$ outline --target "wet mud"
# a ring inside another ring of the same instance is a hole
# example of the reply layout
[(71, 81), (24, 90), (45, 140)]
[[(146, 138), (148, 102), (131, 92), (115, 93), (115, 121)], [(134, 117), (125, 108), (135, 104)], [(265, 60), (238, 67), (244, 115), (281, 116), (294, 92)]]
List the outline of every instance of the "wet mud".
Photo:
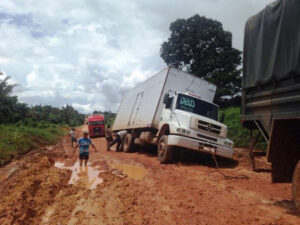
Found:
[(72, 173), (70, 179), (69, 178), (68, 184), (77, 185), (79, 185), (86, 188), (87, 189), (91, 190), (96, 188), (99, 184), (103, 183), (103, 179), (99, 177), (100, 171), (93, 167), (89, 165), (85, 166), (84, 165), (80, 166), (79, 162), (77, 162), (72, 166), (68, 167), (64, 165), (66, 164), (61, 162), (57, 161), (56, 161), (54, 165), (56, 167), (62, 169), (70, 170)]
[[(88, 166), (79, 166), (78, 153), (74, 154), (67, 136), (57, 145), (42, 152), (28, 155), (5, 166), (0, 169), (0, 225), (23, 224), (31, 224), (62, 225), (109, 224), (117, 225), (126, 224), (160, 224), (164, 225), (171, 224), (186, 225), (197, 224), (208, 224), (212, 225), (227, 224), (299, 224), (300, 220), (299, 214), (295, 211), (291, 199), (291, 184), (272, 184), (269, 172), (256, 173), (251, 171), (247, 156), (243, 149), (237, 149), (236, 161), (220, 161), (222, 173), (232, 176), (246, 176), (250, 179), (239, 179), (225, 180), (223, 176), (215, 172), (214, 161), (209, 157), (191, 153), (184, 153), (176, 159), (175, 164), (161, 165), (158, 161), (154, 153), (143, 150), (129, 154), (112, 151), (106, 152), (105, 138), (98, 138), (92, 139), (98, 150), (97, 154), (91, 150)], [(258, 157), (257, 164), (267, 172), (270, 167), (264, 157)]]
[(127, 164), (120, 164), (113, 163), (109, 164), (110, 167), (119, 170), (129, 178), (136, 180), (140, 180), (145, 177), (146, 173), (147, 175), (147, 170), (144, 168), (140, 166), (135, 166)]

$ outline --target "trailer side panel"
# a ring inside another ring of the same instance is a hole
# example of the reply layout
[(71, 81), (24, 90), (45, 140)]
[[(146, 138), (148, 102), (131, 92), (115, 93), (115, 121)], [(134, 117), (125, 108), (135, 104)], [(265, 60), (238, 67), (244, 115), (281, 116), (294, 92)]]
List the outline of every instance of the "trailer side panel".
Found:
[(160, 72), (152, 77), (124, 94), (123, 98), (120, 104), (118, 112), (113, 127), (114, 131), (129, 129), (138, 128), (152, 127), (154, 125), (152, 123), (156, 109), (160, 99), (162, 90), (167, 76), (168, 69), (165, 69)]

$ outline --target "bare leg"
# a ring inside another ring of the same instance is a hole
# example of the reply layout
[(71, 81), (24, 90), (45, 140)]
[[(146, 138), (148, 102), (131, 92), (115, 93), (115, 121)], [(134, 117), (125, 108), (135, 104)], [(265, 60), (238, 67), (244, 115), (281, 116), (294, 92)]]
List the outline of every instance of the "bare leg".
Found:
[(87, 166), (88, 160), (89, 159), (85, 159), (85, 166)]
[(80, 168), (82, 166), (83, 162), (82, 158), (81, 160), (80, 158)]

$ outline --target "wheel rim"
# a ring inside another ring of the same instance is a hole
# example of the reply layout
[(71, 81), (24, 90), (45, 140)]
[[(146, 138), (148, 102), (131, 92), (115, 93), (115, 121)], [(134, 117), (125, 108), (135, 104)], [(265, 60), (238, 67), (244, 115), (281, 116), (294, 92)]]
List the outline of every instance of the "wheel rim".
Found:
[(159, 146), (159, 155), (162, 156), (164, 154), (166, 146), (164, 142), (165, 141), (160, 141)]

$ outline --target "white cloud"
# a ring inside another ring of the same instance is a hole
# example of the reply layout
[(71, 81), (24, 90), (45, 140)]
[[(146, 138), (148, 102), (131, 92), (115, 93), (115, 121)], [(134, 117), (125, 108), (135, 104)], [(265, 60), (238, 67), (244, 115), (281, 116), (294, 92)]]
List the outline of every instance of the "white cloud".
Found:
[(126, 88), (127, 87), (133, 87), (137, 84), (143, 81), (144, 81), (150, 77), (155, 74), (156, 71), (147, 70), (143, 70), (143, 71), (139, 68), (135, 68), (132, 73), (128, 76), (124, 76), (122, 84), (122, 87)]
[(109, 110), (116, 111), (122, 95), (125, 91), (148, 78), (166, 66), (159, 55), (160, 44), (169, 37), (169, 24), (178, 18), (187, 18), (197, 13), (221, 21), (225, 29), (233, 32), (233, 43), (236, 48), (242, 49), (244, 24), (247, 18), (261, 10), (270, 0), (196, 0), (192, 1), (176, 0), (154, 0), (150, 1), (138, 0), (127, 1), (121, 0), (91, 0), (87, 1), (73, 0), (56, 1), (46, 0), (42, 1), (36, 0), (19, 1), (15, 0), (0, 0), (0, 70), (4, 71), (20, 85), (14, 90), (21, 101), (31, 104), (52, 104), (56, 106), (71, 104), (76, 108), (84, 112), (90, 112), (94, 110)]
[(0, 65), (3, 65), (8, 63), (9, 62), (9, 58), (4, 57), (0, 57)]

